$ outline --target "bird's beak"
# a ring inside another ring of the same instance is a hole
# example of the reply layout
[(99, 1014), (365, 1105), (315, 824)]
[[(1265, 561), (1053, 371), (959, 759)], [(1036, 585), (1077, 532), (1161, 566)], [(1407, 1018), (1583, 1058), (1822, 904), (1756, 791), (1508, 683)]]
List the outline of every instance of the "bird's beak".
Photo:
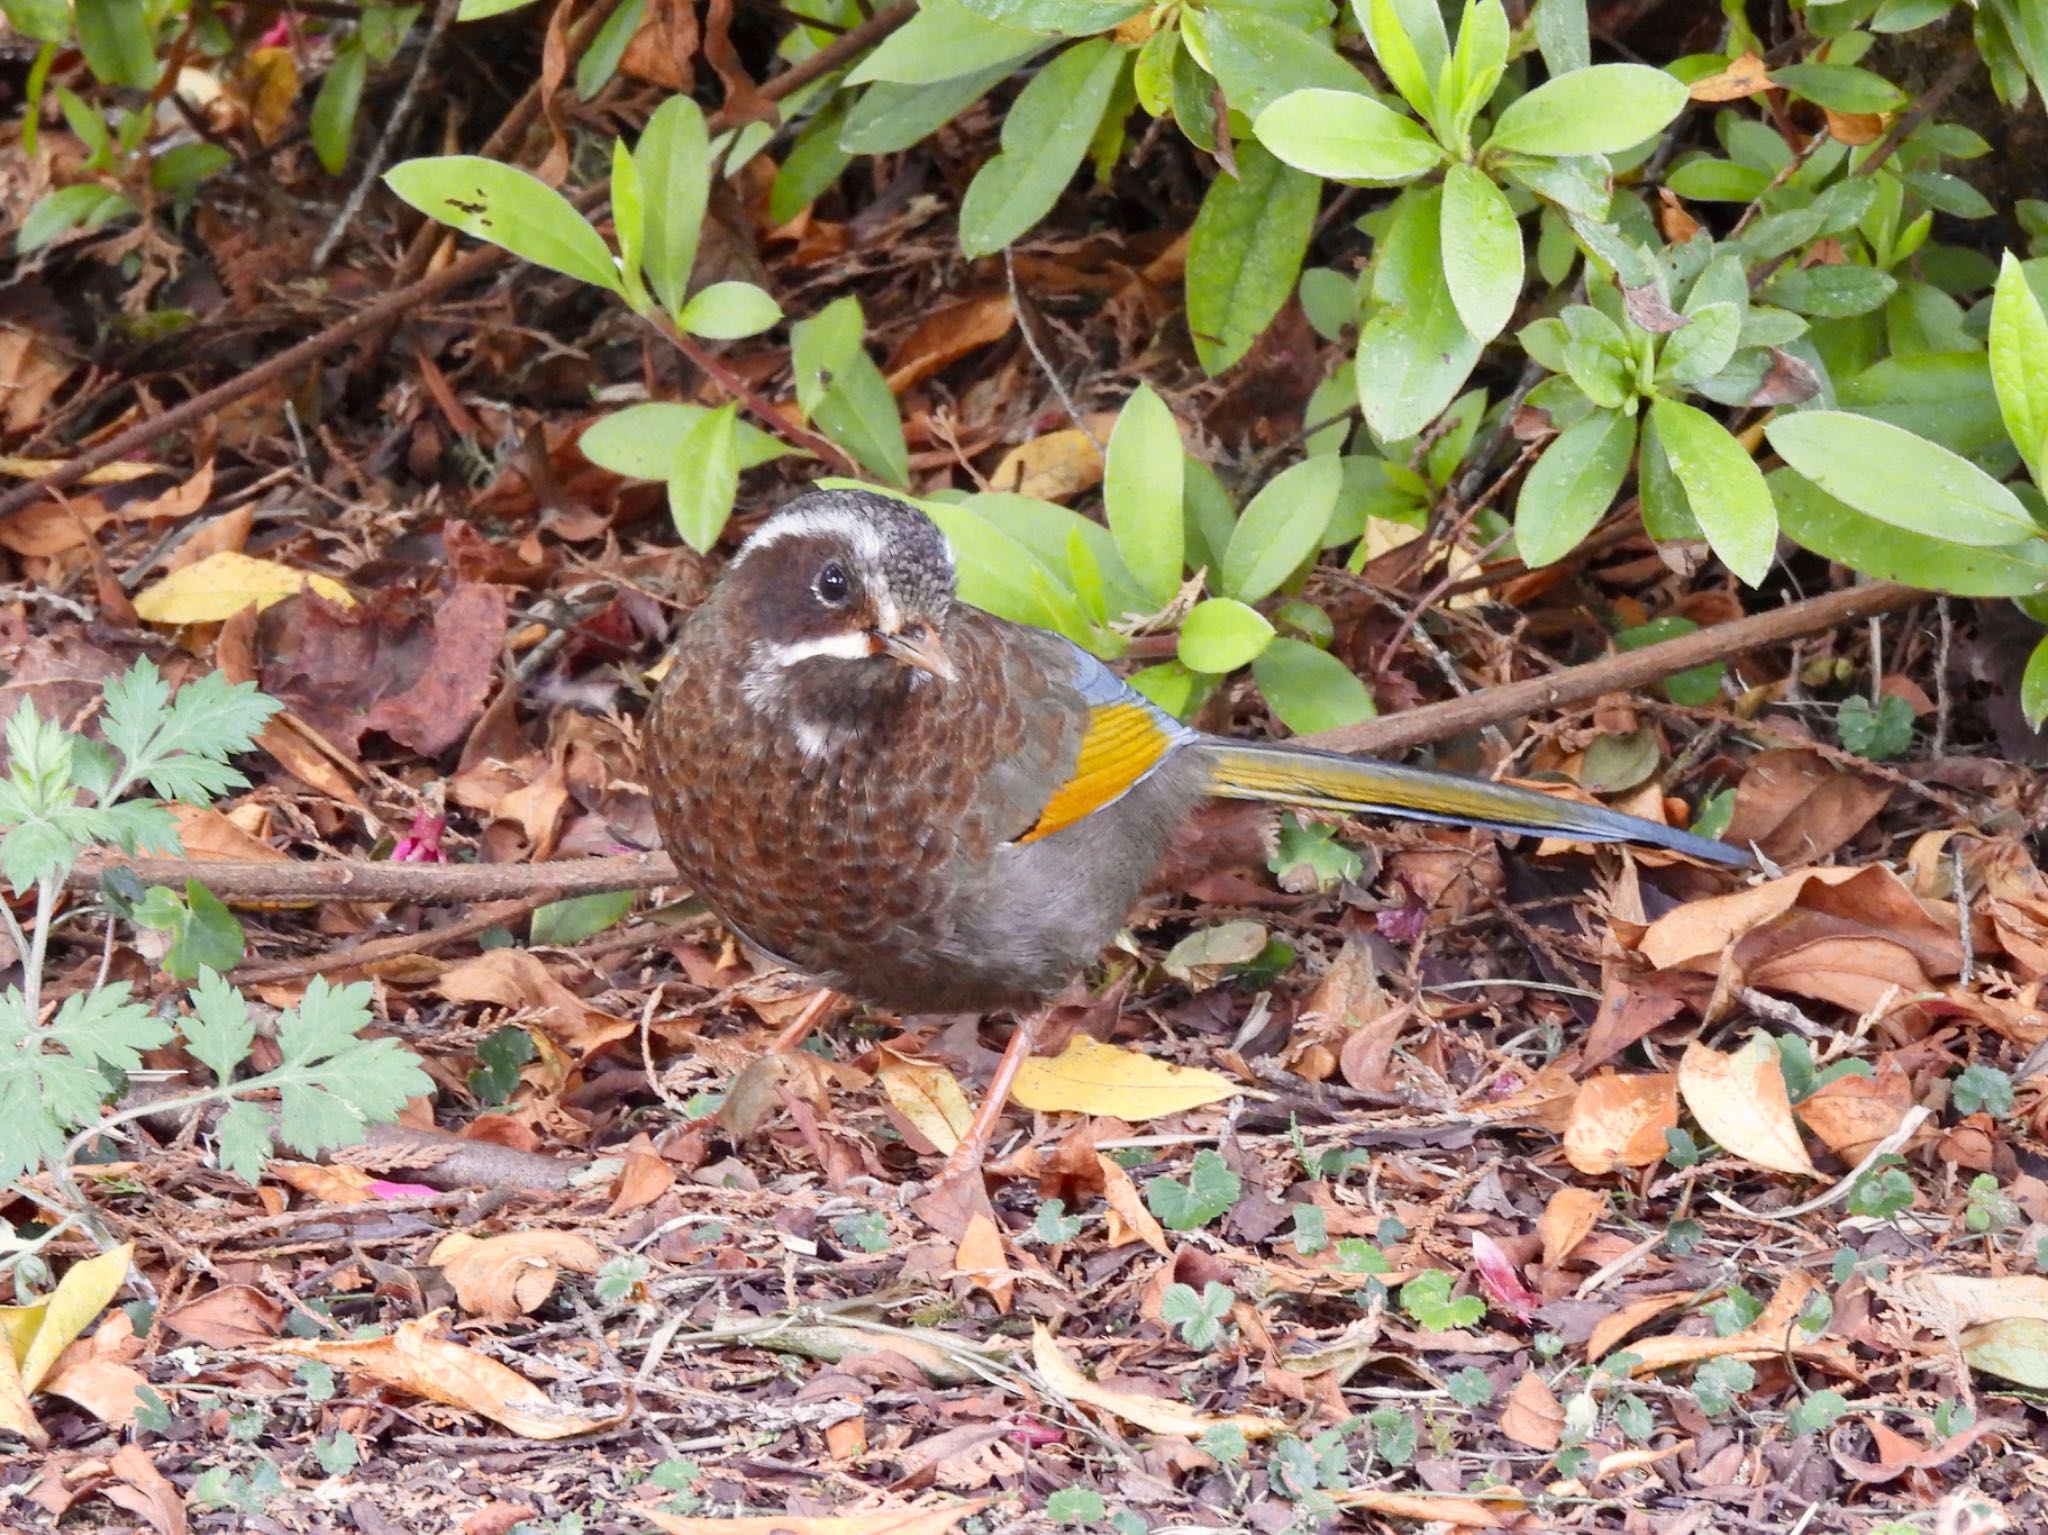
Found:
[(868, 631), (872, 653), (888, 655), (903, 664), (946, 682), (956, 680), (957, 672), (935, 632), (922, 625), (913, 624), (891, 633), (877, 629)]

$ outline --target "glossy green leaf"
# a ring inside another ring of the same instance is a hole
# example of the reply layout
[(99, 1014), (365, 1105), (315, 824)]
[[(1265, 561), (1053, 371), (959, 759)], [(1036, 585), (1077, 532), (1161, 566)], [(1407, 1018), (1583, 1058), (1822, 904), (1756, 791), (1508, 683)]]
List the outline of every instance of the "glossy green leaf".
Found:
[(1505, 195), (1486, 175), (1461, 162), (1446, 169), (1441, 218), (1444, 276), (1452, 300), (1468, 334), (1481, 342), (1490, 341), (1505, 328), (1519, 300), (1523, 281), (1523, 249), (1519, 225)]
[(1187, 321), (1201, 365), (1213, 377), (1239, 361), (1285, 303), (1312, 234), (1321, 194), (1321, 182), (1282, 163), (1257, 144), (1248, 142), (1237, 147), (1237, 175), (1219, 174), (1210, 184), (1190, 232), (1185, 279)]
[(1771, 445), (1789, 466), (1825, 491), (1868, 515), (1895, 526), (1979, 548), (2008, 545), (2035, 535), (2039, 530), (2016, 495), (1964, 458), (1899, 426), (1843, 411), (1807, 410), (1775, 418), (1765, 430)]
[(1378, 62), (1397, 91), (1419, 113), (1430, 118), (1436, 110), (1436, 84), (1450, 50), (1437, 0), (1353, 0), (1359, 23)]
[(1635, 440), (1635, 420), (1614, 411), (1596, 410), (1561, 433), (1534, 463), (1521, 487), (1515, 513), (1515, 543), (1522, 560), (1532, 568), (1548, 565), (1572, 551), (1609, 510), (1627, 474)]
[(1770, 72), (1770, 81), (1795, 95), (1840, 113), (1871, 115), (1899, 111), (1909, 102), (1904, 92), (1879, 75), (1853, 66), (1823, 63), (1796, 63), (1774, 67)]
[(690, 547), (703, 554), (715, 544), (731, 514), (736, 497), (739, 467), (736, 425), (737, 405), (730, 404), (708, 412), (683, 435), (668, 477), (668, 501), (677, 532)]
[(652, 115), (633, 153), (640, 176), (645, 230), (642, 260), (647, 283), (670, 316), (681, 314), (695, 260), (710, 189), (710, 165), (707, 129), (700, 107), (686, 95), (672, 95)]
[(1122, 562), (1153, 606), (1163, 609), (1179, 591), (1184, 567), (1183, 448), (1170, 408), (1150, 386), (1141, 384), (1123, 406), (1109, 440), (1104, 485), (1106, 519)]
[(919, 143), (974, 103), (1028, 60), (1029, 53), (971, 74), (927, 86), (908, 86), (879, 83), (866, 89), (849, 110), (838, 135), (839, 148), (851, 154), (897, 153)]
[(2039, 731), (2048, 717), (2048, 638), (2043, 638), (2031, 653), (2021, 679), (2020, 700), (2024, 716), (2031, 727)]
[(1195, 672), (1226, 674), (1253, 661), (1266, 647), (1275, 634), (1271, 624), (1253, 608), (1229, 598), (1212, 598), (1196, 604), (1183, 623), (1178, 644), (1179, 659)]
[(1144, 8), (1142, 0), (961, 0), (966, 7), (986, 19), (1009, 26), (1081, 36), (1102, 32), (1132, 17)]
[(1413, 436), (1427, 426), (1459, 392), (1477, 359), (1482, 345), (1466, 331), (1444, 280), (1440, 233), (1441, 188), (1433, 187), (1405, 193), (1377, 249), (1372, 274), (1374, 309), (1362, 328), (1356, 356), (1356, 375), (1362, 409), (1369, 427), (1383, 443)]
[(1790, 469), (1778, 469), (1768, 479), (1786, 535), (1807, 549), (1872, 577), (1964, 597), (2025, 597), (2048, 592), (2048, 540), (2033, 538), (2001, 548), (1969, 548), (1943, 538), (1910, 532), (1871, 518), (1831, 496)]
[(1018, 622), (1048, 628), (1058, 628), (1058, 615), (1043, 599), (1041, 581), (1050, 575), (1037, 556), (974, 509), (939, 501), (919, 502), (946, 537), (955, 558), (958, 598), (984, 611)]
[(479, 156), (450, 156), (406, 161), (386, 172), (384, 180), (401, 199), (437, 221), (498, 246), (534, 264), (623, 295), (623, 284), (611, 253), (596, 231), (560, 193), (521, 169)]
[(309, 137), (320, 164), (331, 174), (337, 175), (344, 169), (367, 70), (367, 56), (360, 46), (344, 45), (336, 52), (309, 113)]
[[(668, 479), (683, 440), (696, 425), (712, 413), (710, 407), (676, 402), (652, 402), (621, 408), (588, 427), (577, 442), (578, 449), (593, 463), (622, 476), (657, 481)], [(740, 468), (752, 468), (794, 451), (781, 441), (744, 420), (736, 423), (736, 446)]]
[(1990, 371), (2004, 425), (2038, 485), (2048, 486), (2048, 318), (2015, 257), (2009, 252), (2004, 254), (1993, 302), (1989, 338)]
[(1051, 40), (1047, 32), (993, 21), (956, 0), (922, 0), (915, 14), (859, 62), (845, 79), (848, 86), (880, 82), (914, 85), (930, 85), (1004, 64)]
[(959, 223), (962, 248), (971, 258), (992, 254), (1021, 236), (1049, 212), (1081, 164), (1115, 88), (1129, 52), (1101, 37), (1071, 46), (1041, 70), (1019, 95), (1002, 121), (1001, 151), (978, 171), (962, 203)]
[(1375, 716), (1377, 712), (1370, 692), (1359, 678), (1337, 658), (1311, 644), (1285, 637), (1275, 637), (1251, 663), (1254, 679), (1272, 711), (1292, 733), (1307, 734), (1341, 728)]
[(1618, 153), (1642, 143), (1664, 130), (1688, 104), (1687, 87), (1665, 71), (1640, 64), (1602, 64), (1551, 79), (1510, 104), (1499, 116), (1488, 147), (1554, 156)]
[(736, 339), (759, 334), (779, 322), (783, 312), (775, 299), (759, 287), (743, 281), (725, 281), (709, 285), (690, 297), (677, 319), (679, 328), (689, 334), (716, 340)]
[(1278, 98), (1292, 91), (1314, 87), (1352, 94), (1369, 94), (1370, 85), (1359, 71), (1332, 49), (1326, 36), (1315, 35), (1280, 15), (1269, 15), (1255, 6), (1225, 5), (1183, 12), (1183, 25), (1193, 46), (1220, 85), (1229, 108), (1254, 119)]
[(1324, 455), (1303, 460), (1278, 475), (1259, 491), (1240, 517), (1217, 574), (1218, 590), (1246, 602), (1258, 601), (1276, 589), (1319, 549), (1343, 482), (1343, 464), (1335, 455)]
[(1899, 288), (1894, 276), (1867, 266), (1853, 264), (1833, 264), (1787, 269), (1772, 280), (1763, 291), (1764, 301), (1815, 318), (1846, 318), (1880, 309)]
[(156, 84), (159, 68), (155, 53), (151, 9), (141, 0), (76, 0), (75, 17), (78, 45), (94, 78), (107, 85), (135, 90), (149, 90)]
[(1420, 124), (1365, 95), (1325, 89), (1306, 89), (1281, 96), (1257, 116), (1254, 127), (1261, 143), (1277, 157), (1304, 172), (1341, 180), (1372, 184), (1392, 184), (1414, 179), (1442, 162), (1444, 152)]
[(1653, 402), (1651, 414), (1664, 454), (1710, 547), (1730, 570), (1749, 585), (1759, 585), (1769, 570), (1774, 556), (1777, 530), (1776, 511), (1762, 474), (1747, 451), (1715, 418), (1688, 404), (1660, 397)]

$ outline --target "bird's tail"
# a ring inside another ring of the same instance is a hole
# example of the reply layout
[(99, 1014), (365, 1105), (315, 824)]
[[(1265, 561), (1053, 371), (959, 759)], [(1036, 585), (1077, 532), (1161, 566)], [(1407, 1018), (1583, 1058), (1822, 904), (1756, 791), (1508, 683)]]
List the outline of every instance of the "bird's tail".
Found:
[(1207, 769), (1206, 791), (1217, 797), (1269, 801), (1336, 812), (1380, 814), (1398, 818), (1595, 842), (1627, 842), (1666, 848), (1708, 861), (1750, 867), (1751, 857), (1732, 845), (1608, 809), (1494, 782), (1280, 743), (1209, 738), (1197, 743)]

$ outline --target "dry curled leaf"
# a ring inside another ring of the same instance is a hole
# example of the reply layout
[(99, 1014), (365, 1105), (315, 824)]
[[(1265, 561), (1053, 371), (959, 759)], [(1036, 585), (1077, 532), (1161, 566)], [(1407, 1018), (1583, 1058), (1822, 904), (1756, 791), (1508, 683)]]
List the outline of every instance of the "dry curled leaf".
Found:
[(1177, 1435), (1194, 1439), (1217, 1427), (1235, 1427), (1248, 1439), (1266, 1438), (1283, 1431), (1286, 1425), (1277, 1417), (1252, 1413), (1216, 1415), (1202, 1413), (1177, 1400), (1114, 1389), (1090, 1380), (1062, 1352), (1044, 1324), (1034, 1324), (1032, 1354), (1037, 1371), (1051, 1389), (1069, 1400), (1098, 1409), (1151, 1432)]
[(1723, 1054), (1696, 1040), (1685, 1052), (1678, 1071), (1679, 1092), (1704, 1131), (1727, 1152), (1763, 1168), (1803, 1176), (1819, 1176), (1801, 1139), (1792, 1111), (1776, 1048), (1768, 1036), (1757, 1034), (1737, 1052)]
[(1043, 1112), (1065, 1111), (1110, 1116), (1134, 1123), (1206, 1105), (1240, 1094), (1244, 1089), (1231, 1079), (1205, 1069), (1182, 1067), (1135, 1051), (1104, 1045), (1085, 1035), (1076, 1035), (1059, 1056), (1029, 1060), (1018, 1074), (1011, 1097), (1021, 1106)]
[(464, 1311), (490, 1320), (507, 1321), (534, 1311), (550, 1297), (562, 1271), (593, 1275), (603, 1263), (602, 1252), (586, 1238), (572, 1233), (531, 1230), (480, 1238), (459, 1231), (446, 1237), (434, 1248), (428, 1262), (441, 1267)]
[(1566, 1157), (1579, 1172), (1595, 1175), (1651, 1165), (1663, 1158), (1668, 1148), (1664, 1132), (1677, 1126), (1677, 1080), (1672, 1073), (1640, 1075), (1601, 1074), (1582, 1085), (1572, 1103), (1563, 1138)]

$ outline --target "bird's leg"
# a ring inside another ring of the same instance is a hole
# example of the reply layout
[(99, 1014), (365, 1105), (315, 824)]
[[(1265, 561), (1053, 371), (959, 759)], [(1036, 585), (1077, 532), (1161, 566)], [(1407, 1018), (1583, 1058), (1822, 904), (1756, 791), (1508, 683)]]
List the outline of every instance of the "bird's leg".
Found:
[(809, 999), (794, 1020), (775, 1037), (768, 1048), (770, 1054), (793, 1052), (800, 1048), (837, 999), (838, 994), (830, 988), (819, 988)]
[(1019, 1020), (974, 1117), (957, 1147), (951, 1152), (933, 1185), (934, 1190), (955, 1185), (967, 1178), (978, 1180), (1017, 1074), (1036, 1051), (1038, 1032), (1046, 1014), (1037, 1010)]

